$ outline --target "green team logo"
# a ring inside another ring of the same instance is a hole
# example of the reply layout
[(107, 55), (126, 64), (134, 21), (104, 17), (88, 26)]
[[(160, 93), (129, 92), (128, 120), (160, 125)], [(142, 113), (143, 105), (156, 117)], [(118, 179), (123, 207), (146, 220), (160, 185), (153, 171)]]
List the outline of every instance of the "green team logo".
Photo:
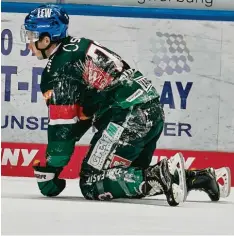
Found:
[(119, 139), (124, 129), (123, 127), (119, 125), (112, 122), (110, 122), (106, 130), (107, 135), (111, 138), (117, 140)]
[(111, 122), (107, 129), (107, 133), (112, 137), (114, 137), (117, 131), (118, 130), (116, 126), (112, 125), (114, 124), (112, 123)]

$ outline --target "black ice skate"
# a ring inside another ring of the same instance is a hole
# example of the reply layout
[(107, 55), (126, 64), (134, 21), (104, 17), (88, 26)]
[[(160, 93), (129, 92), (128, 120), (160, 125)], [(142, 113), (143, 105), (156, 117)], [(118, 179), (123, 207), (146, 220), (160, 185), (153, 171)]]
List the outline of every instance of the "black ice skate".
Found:
[(218, 169), (208, 168), (200, 170), (186, 170), (186, 178), (188, 191), (194, 190), (198, 190), (206, 192), (212, 201), (218, 201), (221, 197), (225, 197), (229, 196), (231, 187), (231, 178), (230, 169), (226, 167), (225, 167)]
[(181, 203), (185, 201), (187, 194), (186, 181), (185, 176), (184, 163), (184, 159), (182, 154), (178, 153), (169, 159), (164, 159), (155, 165), (148, 168), (145, 172), (145, 182), (142, 187), (142, 191), (144, 195), (148, 196), (152, 196), (162, 192), (166, 195), (167, 201), (170, 206), (176, 206)]

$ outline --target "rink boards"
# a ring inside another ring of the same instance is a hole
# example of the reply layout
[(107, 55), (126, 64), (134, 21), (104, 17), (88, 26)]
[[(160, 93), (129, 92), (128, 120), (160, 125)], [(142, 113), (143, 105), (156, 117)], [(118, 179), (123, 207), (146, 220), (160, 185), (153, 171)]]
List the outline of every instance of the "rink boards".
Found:
[[(157, 89), (166, 114), (166, 120), (161, 138), (157, 146), (159, 150), (155, 152), (153, 163), (163, 156), (169, 157), (179, 150), (184, 154), (189, 168), (199, 168), (211, 165), (215, 167), (228, 166), (234, 171), (234, 109), (233, 100), (234, 82), (233, 78), (234, 70), (234, 22), (220, 21), (206, 21), (146, 18), (127, 18), (122, 16), (118, 17), (110, 17), (87, 15), (76, 15), (72, 12), (69, 33), (74, 36), (94, 39), (120, 54), (133, 67), (140, 70), (150, 79)], [(47, 141), (46, 131), (48, 126), (47, 109), (41, 94), (39, 86), (41, 73), (46, 62), (37, 60), (20, 41), (19, 31), (26, 13), (9, 13), (2, 12), (2, 77), (1, 81), (2, 89), (2, 112), (1, 116), (2, 148), (1, 152), (2, 162), (2, 174), (10, 176), (32, 176), (31, 166), (34, 159), (40, 159), (44, 157), (45, 145)], [(81, 161), (87, 151), (87, 146), (93, 135), (91, 128), (80, 141), (69, 165), (62, 173), (68, 178), (77, 178)]]

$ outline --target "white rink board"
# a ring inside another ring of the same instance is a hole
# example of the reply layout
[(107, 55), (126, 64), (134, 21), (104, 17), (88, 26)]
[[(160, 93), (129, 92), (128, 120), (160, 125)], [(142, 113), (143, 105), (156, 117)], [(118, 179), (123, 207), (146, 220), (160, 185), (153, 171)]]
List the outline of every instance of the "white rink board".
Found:
[(2, 177), (2, 234), (21, 235), (88, 235), (114, 235), (195, 235), (234, 235), (234, 230), (233, 223), (234, 199), (233, 188), (230, 196), (215, 203), (210, 201), (208, 197), (205, 193), (195, 191), (190, 193), (185, 203), (176, 208), (168, 206), (164, 196), (159, 196), (156, 198), (150, 198), (138, 200), (120, 199), (109, 202), (88, 201), (83, 198), (79, 190), (79, 185), (78, 180), (68, 180), (67, 187), (59, 197), (53, 198), (47, 198), (40, 195), (35, 178), (16, 178)]
[[(118, 53), (134, 67), (142, 71), (146, 76), (152, 80), (163, 100), (166, 116), (167, 125), (158, 144), (158, 148), (223, 151), (234, 151), (234, 105), (233, 101), (234, 81), (233, 77), (234, 71), (234, 23), (197, 21), (173, 20), (143, 19), (119, 18), (88, 16), (70, 16), (70, 34), (79, 37), (87, 37), (98, 41)], [(31, 55), (20, 56), (20, 50), (24, 50), (26, 45), (20, 44), (19, 33), (25, 14), (2, 13), (2, 31), (5, 35), (4, 47), (6, 56), (2, 54), (2, 141), (21, 142), (46, 143), (47, 139), (46, 132), (46, 124), (47, 110), (37, 85), (40, 80), (40, 76), (35, 75), (42, 70), (32, 67), (43, 67), (46, 62), (41, 62)], [(79, 142), (87, 145), (92, 136), (91, 129)], [(13, 36), (13, 43), (11, 53), (7, 52), (11, 43), (7, 38), (11, 31)], [(13, 73), (10, 77), (6, 78), (5, 70), (9, 74), (9, 65)], [(174, 44), (170, 41), (178, 38), (183, 40)], [(186, 98), (186, 88), (191, 85)], [(176, 47), (177, 43), (182, 47), (181, 51)], [(18, 119), (19, 125), (11, 119)], [(172, 51), (174, 46), (177, 48), (176, 52)], [(166, 69), (168, 65), (173, 69)], [(183, 65), (184, 60), (188, 66)], [(178, 58), (183, 59), (178, 63)], [(23, 84), (18, 82), (28, 82)], [(182, 131), (187, 128), (187, 132)]]

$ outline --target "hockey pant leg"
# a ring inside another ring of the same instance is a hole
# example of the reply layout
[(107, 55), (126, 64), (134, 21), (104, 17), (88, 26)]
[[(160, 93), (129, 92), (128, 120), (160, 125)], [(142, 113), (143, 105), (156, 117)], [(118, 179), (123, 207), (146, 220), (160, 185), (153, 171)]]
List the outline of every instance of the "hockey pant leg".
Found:
[[(144, 137), (136, 138), (138, 135), (128, 132), (137, 132), (136, 127), (133, 129), (125, 129), (116, 123), (110, 122), (106, 129), (101, 132), (97, 132), (93, 138), (89, 152), (83, 162), (82, 166), (80, 182), (80, 187), (84, 197), (88, 199), (105, 200), (117, 198), (132, 198), (141, 197), (143, 193), (142, 188), (145, 179), (144, 172), (144, 168), (132, 167), (130, 166), (138, 157), (143, 150), (146, 144), (161, 132), (163, 124), (163, 120), (149, 130), (148, 130)], [(123, 141), (127, 136), (128, 142)]]

